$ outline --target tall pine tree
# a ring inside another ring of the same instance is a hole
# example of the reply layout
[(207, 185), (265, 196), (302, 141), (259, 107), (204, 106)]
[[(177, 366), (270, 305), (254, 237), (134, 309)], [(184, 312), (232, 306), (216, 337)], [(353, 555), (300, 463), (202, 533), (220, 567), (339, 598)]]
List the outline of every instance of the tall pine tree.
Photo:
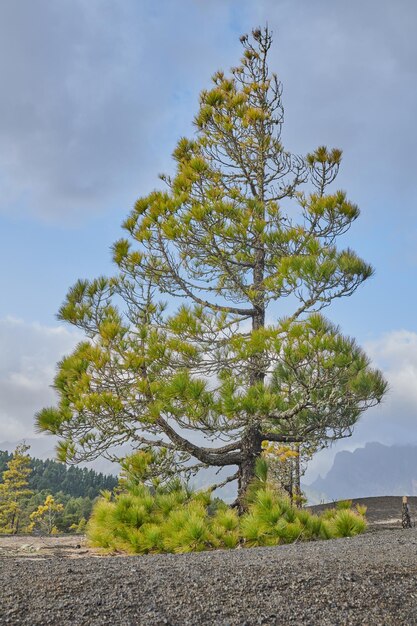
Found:
[[(362, 412), (380, 401), (386, 388), (380, 373), (370, 368), (367, 357), (354, 343), (331, 328), (330, 351), (315, 350), (317, 342), (324, 344), (329, 326), (319, 312), (334, 299), (351, 295), (374, 271), (350, 249), (338, 249), (336, 242), (359, 216), (359, 208), (348, 200), (345, 191), (328, 191), (338, 173), (342, 151), (321, 147), (303, 158), (285, 151), (281, 139), (283, 112), (281, 82), (267, 67), (272, 34), (266, 29), (241, 38), (244, 52), (241, 64), (227, 76), (222, 72), (214, 74), (212, 87), (201, 94), (193, 139), (181, 138), (173, 154), (176, 174), (162, 177), (167, 187), (139, 199), (123, 226), (129, 235), (112, 247), (118, 271), (116, 277), (78, 282), (69, 292), (59, 317), (85, 331), (86, 339), (60, 365), (54, 384), (60, 398), (58, 407), (41, 410), (36, 419), (41, 429), (61, 436), (60, 458), (76, 462), (107, 453), (115, 445), (127, 443), (152, 454), (152, 471), (162, 477), (207, 466), (234, 468), (229, 479), (238, 478), (240, 506), (264, 441), (301, 442), (313, 438), (347, 435)], [(299, 379), (297, 396), (288, 396), (288, 386), (270, 377), (279, 365), (282, 371), (309, 360), (308, 354), (316, 359)], [(340, 384), (336, 382), (345, 362), (350, 376)], [(334, 391), (332, 395), (329, 370), (334, 363)]]
[(27, 498), (33, 493), (28, 487), (28, 478), (32, 470), (30, 466), (31, 459), (26, 453), (29, 447), (23, 444), (17, 447), (8, 463), (8, 468), (3, 473), (3, 481), (0, 485), (0, 532), (6, 532), (12, 534), (18, 533), (25, 502)]

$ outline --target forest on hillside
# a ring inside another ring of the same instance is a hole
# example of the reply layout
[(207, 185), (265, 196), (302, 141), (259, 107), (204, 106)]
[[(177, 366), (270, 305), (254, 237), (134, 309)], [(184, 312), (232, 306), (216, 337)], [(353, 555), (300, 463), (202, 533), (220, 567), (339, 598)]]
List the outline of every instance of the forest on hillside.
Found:
[(69, 466), (50, 459), (44, 460), (33, 458), (28, 455), (26, 446), (22, 446), (11, 453), (7, 451), (0, 451), (0, 533), (37, 532), (54, 533), (83, 532), (95, 501), (102, 491), (112, 491), (118, 480), (113, 476), (106, 476), (91, 469)]
[[(50, 493), (55, 495), (60, 492), (76, 498), (81, 497), (86, 497), (93, 499), (99, 495), (102, 490), (111, 490), (117, 485), (117, 477), (96, 472), (92, 469), (69, 466), (51, 459), (43, 460), (31, 457), (30, 466), (32, 470), (28, 478), (29, 488), (35, 492), (46, 490)], [(12, 454), (6, 451), (0, 451), (0, 482), (2, 482), (2, 476), (7, 467), (8, 462), (12, 459)]]

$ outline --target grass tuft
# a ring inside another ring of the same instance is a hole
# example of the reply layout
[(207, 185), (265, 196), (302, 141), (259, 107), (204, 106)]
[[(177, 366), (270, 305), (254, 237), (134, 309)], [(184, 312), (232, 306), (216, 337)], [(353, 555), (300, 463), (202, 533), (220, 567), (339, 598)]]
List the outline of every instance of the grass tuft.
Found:
[(252, 486), (251, 496), (248, 502), (248, 511), (239, 517), (236, 510), (218, 500), (212, 501), (209, 492), (193, 492), (177, 483), (173, 488), (165, 486), (152, 491), (143, 485), (135, 485), (111, 497), (106, 493), (96, 503), (87, 527), (87, 533), (90, 543), (107, 551), (117, 551), (140, 554), (168, 552), (183, 553), (221, 548), (232, 549), (240, 545), (247, 547), (258, 546), (270, 546), (292, 542), (353, 536), (364, 531), (366, 527), (365, 507), (348, 508), (348, 502), (338, 503), (334, 509), (327, 510), (321, 515), (314, 515), (310, 511), (293, 507), (288, 499), (267, 483), (257, 479), (256, 489)]
[(362, 533), (366, 528), (366, 521), (363, 516), (352, 510), (342, 509), (337, 511), (333, 518), (327, 522), (328, 527), (331, 536), (335, 538), (346, 537), (350, 537)]

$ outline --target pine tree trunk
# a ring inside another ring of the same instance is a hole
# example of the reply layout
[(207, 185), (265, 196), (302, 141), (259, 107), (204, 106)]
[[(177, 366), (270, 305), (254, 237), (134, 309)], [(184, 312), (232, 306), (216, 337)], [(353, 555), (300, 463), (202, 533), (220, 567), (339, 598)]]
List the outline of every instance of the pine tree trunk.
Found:
[(293, 494), (293, 498), (297, 507), (301, 507), (301, 470), (300, 449), (300, 445), (296, 443), (295, 448), (296, 453), (297, 452), (298, 456), (294, 458), (293, 463), (294, 461), (294, 479)]
[(13, 534), (17, 534), (17, 528), (15, 531), (15, 527), (16, 513), (13, 513), (12, 516), (10, 526), (11, 530), (10, 533)]
[[(255, 477), (255, 468), (257, 458), (261, 455), (262, 449), (262, 434), (260, 425), (254, 423), (247, 428), (242, 438), (242, 445), (241, 449), (242, 461), (239, 466), (238, 489), (238, 508), (240, 513), (244, 512), (247, 508), (245, 500), (245, 495), (248, 487)], [(251, 384), (264, 383), (265, 374), (262, 370), (262, 366), (259, 364), (259, 360), (255, 357), (252, 365)], [(265, 313), (263, 309), (259, 316), (254, 318), (253, 328), (259, 328), (264, 326)]]
[[(238, 490), (238, 508), (240, 513), (244, 512), (247, 507), (245, 497), (248, 487), (255, 477), (255, 472), (256, 460), (260, 456), (262, 449), (262, 437), (260, 425), (253, 423), (248, 426), (243, 436), (241, 452), (243, 459), (239, 467)], [(263, 282), (264, 278), (265, 262), (265, 253), (261, 237), (257, 234), (254, 239), (254, 245), (256, 250), (255, 257), (255, 262), (253, 270), (253, 288), (256, 294), (254, 302), (254, 314), (252, 318), (252, 330), (255, 331), (265, 327), (265, 302)], [(251, 360), (250, 367), (250, 385), (264, 384), (265, 374), (263, 367), (263, 355), (259, 354), (254, 356)], [(263, 199), (263, 171), (258, 180), (260, 195), (257, 199)], [(263, 205), (259, 217), (264, 218), (265, 210)]]
[(242, 442), (242, 453), (243, 459), (239, 467), (238, 488), (238, 507), (239, 513), (243, 513), (247, 509), (247, 505), (245, 498), (248, 487), (255, 477), (255, 473), (256, 459), (260, 456), (262, 448), (261, 449), (262, 438), (260, 430), (257, 426), (251, 426), (247, 430)]

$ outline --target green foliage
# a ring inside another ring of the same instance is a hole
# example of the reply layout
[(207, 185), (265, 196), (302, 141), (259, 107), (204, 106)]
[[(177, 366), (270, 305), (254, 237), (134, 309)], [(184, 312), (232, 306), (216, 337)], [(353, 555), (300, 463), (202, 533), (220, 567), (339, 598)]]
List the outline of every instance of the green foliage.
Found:
[[(206, 466), (238, 467), (240, 505), (254, 473), (254, 459), (261, 455), (261, 440), (307, 444), (348, 436), (364, 410), (381, 402), (386, 386), (380, 373), (372, 368), (364, 352), (324, 318), (320, 311), (340, 297), (349, 297), (373, 272), (373, 268), (350, 249), (338, 245), (360, 213), (344, 191), (330, 188), (339, 171), (342, 151), (321, 146), (303, 157), (289, 153), (282, 144), (283, 109), (281, 84), (268, 65), (271, 35), (267, 28), (242, 37), (242, 61), (227, 74), (217, 71), (209, 88), (201, 92), (194, 137), (180, 139), (173, 153), (173, 176), (160, 176), (166, 187), (139, 198), (124, 223), (125, 236), (113, 245), (114, 276), (76, 282), (59, 311), (59, 318), (82, 330), (86, 339), (59, 363), (54, 385), (59, 399), (56, 407), (41, 409), (36, 418), (39, 429), (59, 436), (59, 459), (77, 462), (90, 459), (129, 440), (153, 461), (126, 469), (127, 473), (146, 472), (146, 482), (168, 482), (173, 476)], [(197, 511), (184, 529), (183, 534), (200, 546), (206, 542)], [(195, 430), (226, 444), (213, 447), (195, 444)], [(275, 311), (286, 303), (287, 318), (278, 318)], [(295, 537), (299, 529), (296, 518), (287, 532)], [(142, 530), (135, 529), (134, 540), (140, 550)]]
[[(23, 448), (17, 448), (18, 455), (5, 452), (0, 451), (0, 468), (3, 478), (0, 484), (0, 532), (30, 532), (36, 528), (50, 534), (53, 527), (60, 533), (76, 532), (81, 533), (85, 531), (86, 522), (91, 514), (94, 499), (105, 489), (113, 489), (118, 482), (114, 476), (105, 476), (90, 469), (69, 467), (51, 460), (41, 461), (23, 453)], [(56, 511), (44, 509), (46, 501), (51, 502), (51, 498)], [(35, 512), (41, 513), (36, 518), (32, 517)], [(53, 524), (46, 522), (53, 517)], [(12, 474), (8, 468), (10, 464), (13, 470)], [(60, 515), (51, 515), (58, 512)]]
[[(30, 461), (29, 466), (31, 471), (28, 477), (28, 488), (34, 492), (38, 492), (46, 490), (54, 496), (60, 491), (74, 497), (88, 497), (93, 499), (99, 495), (102, 490), (107, 489), (111, 490), (117, 485), (117, 478), (113, 476), (107, 476), (97, 472), (92, 469), (68, 466), (50, 459), (44, 460), (30, 457)], [(6, 451), (0, 451), (0, 476), (4, 471), (8, 463), (13, 456)]]
[(0, 476), (2, 476), (4, 471), (7, 469), (7, 465), (8, 463), (12, 458), (12, 454), (5, 451), (0, 450)]
[(240, 540), (239, 525), (239, 518), (236, 510), (226, 507), (220, 507), (215, 513), (211, 519), (211, 531), (213, 539), (213, 545), (216, 547), (223, 547), (228, 549), (235, 548), (238, 544)]
[(357, 512), (360, 516), (365, 517), (367, 509), (367, 506), (365, 505), (356, 504), (355, 508)]
[(57, 529), (62, 533), (73, 532), (81, 533), (85, 531), (86, 522), (90, 516), (93, 506), (94, 500), (88, 497), (81, 497), (75, 498), (61, 492), (61, 493), (56, 494), (55, 498), (58, 503), (62, 504), (64, 508), (62, 513), (59, 517), (56, 522)]
[[(302, 325), (288, 325), (288, 341), (282, 345), (283, 355), (273, 373), (271, 389), (283, 399), (282, 410), (291, 411), (304, 404), (303, 408), (295, 411), (287, 423), (288, 432), (296, 432), (303, 428), (310, 428), (314, 434), (307, 438), (306, 454), (310, 446), (315, 451), (326, 445), (330, 438), (337, 438), (349, 432), (356, 422), (360, 413), (371, 396), (383, 397), (386, 386), (381, 374), (371, 368), (369, 359), (353, 339), (343, 336), (338, 328), (320, 315), (311, 315)], [(310, 388), (309, 403), (305, 403), (306, 388)], [(319, 380), (320, 384), (313, 388), (311, 384), (313, 380)], [(333, 406), (339, 406), (339, 410), (335, 411)]]
[(26, 453), (29, 447), (25, 445), (19, 445), (13, 453), (12, 457), (7, 463), (7, 469), (3, 470), (2, 481), (0, 484), (0, 532), (16, 534), (21, 527), (22, 516), (27, 498), (31, 495), (32, 491), (28, 488), (29, 484), (28, 480), (31, 472), (30, 463), (30, 458)]
[(266, 483), (258, 487), (252, 490), (247, 512), (239, 517), (236, 510), (219, 501), (215, 507), (208, 493), (191, 493), (185, 489), (176, 487), (168, 493), (163, 489), (152, 490), (142, 484), (122, 493), (118, 493), (111, 498), (102, 497), (96, 503), (87, 527), (87, 535), (91, 544), (104, 550), (144, 554), (166, 552), (179, 553), (201, 551), (219, 548), (231, 549), (241, 545), (248, 547), (255, 546), (269, 546), (302, 541), (352, 536), (365, 530), (366, 523), (360, 512), (345, 508), (329, 510), (322, 516), (315, 515), (305, 509), (294, 508), (288, 499)]
[(359, 513), (348, 509), (342, 509), (337, 511), (333, 517), (326, 523), (331, 537), (350, 537), (362, 533), (366, 527), (366, 521)]
[(59, 531), (56, 526), (57, 517), (64, 511), (64, 506), (60, 503), (56, 502), (52, 495), (47, 495), (43, 504), (39, 505), (37, 509), (30, 514), (31, 525), (27, 528), (31, 533), (33, 530), (38, 528), (48, 534), (55, 534)]
[(87, 521), (83, 516), (79, 521), (78, 523), (74, 523), (69, 526), (69, 530), (77, 534), (85, 534), (87, 525)]
[(341, 500), (336, 502), (336, 509), (339, 510), (351, 509), (352, 505), (352, 500)]

